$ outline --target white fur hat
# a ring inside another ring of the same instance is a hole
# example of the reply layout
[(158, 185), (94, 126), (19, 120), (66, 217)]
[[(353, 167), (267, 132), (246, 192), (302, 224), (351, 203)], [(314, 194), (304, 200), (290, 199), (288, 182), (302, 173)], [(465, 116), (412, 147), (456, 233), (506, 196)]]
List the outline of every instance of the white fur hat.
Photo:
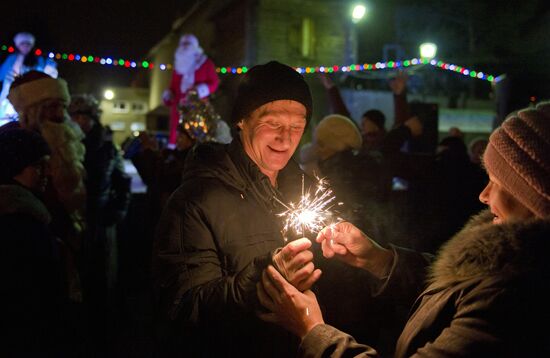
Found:
[(21, 81), (21, 84), (17, 84), (18, 80), (13, 83), (8, 94), (8, 99), (19, 114), (24, 113), (26, 109), (47, 99), (59, 99), (68, 104), (70, 101), (70, 97), (68, 87), (66, 81), (60, 78), (56, 79), (50, 77), (44, 74), (40, 77), (32, 75), (37, 71), (30, 71), (21, 77), (27, 77), (31, 79), (30, 81)]
[(35, 41), (35, 37), (30, 33), (26, 32), (23, 32), (16, 34), (14, 38), (14, 43), (17, 47), (22, 43), (27, 42), (31, 44), (31, 47), (34, 47)]

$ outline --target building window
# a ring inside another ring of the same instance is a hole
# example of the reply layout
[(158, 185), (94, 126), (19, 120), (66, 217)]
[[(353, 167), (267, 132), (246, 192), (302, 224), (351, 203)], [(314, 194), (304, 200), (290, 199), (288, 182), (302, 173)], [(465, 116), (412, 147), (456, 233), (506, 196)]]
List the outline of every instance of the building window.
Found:
[(131, 107), (131, 111), (134, 113), (139, 113), (141, 114), (146, 112), (147, 111), (147, 107), (145, 103), (143, 102), (132, 102)]
[(114, 122), (108, 123), (108, 124), (112, 131), (123, 131), (126, 129), (126, 125), (125, 122), (121, 121), (112, 121)]
[(301, 53), (302, 57), (307, 58), (314, 58), (315, 32), (314, 23), (312, 19), (308, 17), (302, 18), (301, 35)]
[(113, 113), (128, 113), (129, 111), (129, 106), (127, 102), (125, 101), (114, 101), (113, 104)]

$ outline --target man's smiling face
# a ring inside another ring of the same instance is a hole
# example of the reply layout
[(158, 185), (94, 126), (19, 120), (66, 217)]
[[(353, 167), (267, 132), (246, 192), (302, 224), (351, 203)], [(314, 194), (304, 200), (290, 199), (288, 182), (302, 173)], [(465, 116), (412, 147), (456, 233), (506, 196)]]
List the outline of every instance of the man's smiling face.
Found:
[(278, 171), (285, 167), (297, 148), (306, 126), (306, 109), (304, 105), (296, 101), (290, 100), (277, 100), (263, 105), (252, 112), (250, 116), (239, 123), (241, 130), (241, 137), (245, 151), (248, 155), (259, 167), (262, 172), (275, 182)]

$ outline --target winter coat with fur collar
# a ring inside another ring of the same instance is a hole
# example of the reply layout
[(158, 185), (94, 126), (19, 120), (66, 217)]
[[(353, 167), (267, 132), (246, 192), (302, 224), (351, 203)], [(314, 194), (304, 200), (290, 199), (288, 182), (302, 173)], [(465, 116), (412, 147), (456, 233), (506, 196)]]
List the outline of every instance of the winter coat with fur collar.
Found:
[[(546, 294), (550, 285), (550, 265), (548, 257), (550, 250), (550, 220), (535, 219), (527, 221), (493, 225), (491, 212), (486, 211), (475, 217), (456, 235), (441, 248), (428, 276), (428, 286), (417, 299), (409, 319), (397, 343), (394, 357), (550, 357), (550, 342), (547, 337), (550, 307)], [(378, 356), (376, 350), (371, 347), (357, 343), (352, 337), (328, 325), (318, 325), (306, 336), (300, 348), (300, 357)], [(397, 263), (393, 273), (407, 271)], [(394, 275), (390, 275), (389, 281), (399, 279)]]

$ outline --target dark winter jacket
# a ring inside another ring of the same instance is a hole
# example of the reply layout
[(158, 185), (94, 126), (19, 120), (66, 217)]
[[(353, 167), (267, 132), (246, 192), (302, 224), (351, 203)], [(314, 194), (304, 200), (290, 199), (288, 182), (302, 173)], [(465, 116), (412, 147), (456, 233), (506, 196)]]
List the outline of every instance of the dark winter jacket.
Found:
[(274, 189), (269, 180), (243, 150), (241, 140), (236, 138), (230, 145), (212, 144), (198, 145), (188, 154), (182, 184), (168, 200), (159, 222), (154, 245), (153, 272), (159, 307), (161, 346), (168, 357), (176, 353), (184, 356), (263, 357), (269, 356), (284, 357), (295, 352), (298, 342), (282, 329), (259, 320), (253, 312), (257, 309), (256, 286), (263, 268), (271, 261), (272, 251), (284, 245), (280, 218), (276, 215), (285, 210), (276, 202), (275, 197), (284, 202), (295, 201), (301, 189), (301, 171), (293, 160), (278, 174), (278, 187)]
[(131, 159), (142, 180), (147, 186), (148, 203), (151, 207), (152, 213), (156, 218), (152, 221), (155, 225), (168, 198), (181, 184), (185, 159), (189, 150), (167, 149), (159, 150), (146, 149), (139, 152), (134, 156)]
[(63, 345), (61, 309), (65, 299), (63, 275), (57, 245), (57, 241), (48, 228), (51, 216), (42, 202), (26, 188), (15, 183), (7, 185), (0, 185), (0, 241), (1, 245), (0, 264), (0, 295), (2, 299), (2, 322), (3, 342), (0, 348), (0, 356), (18, 356), (59, 354)]
[(110, 225), (124, 218), (126, 214), (130, 200), (131, 193), (130, 190), (130, 178), (124, 171), (124, 167), (120, 153), (111, 140), (107, 138), (104, 128), (100, 125), (96, 124), (83, 140), (86, 150), (84, 164), (87, 174), (85, 181), (87, 196), (87, 222), (93, 226), (98, 225)]
[[(550, 346), (547, 335), (546, 325), (550, 316), (550, 307), (545, 293), (549, 290), (550, 268), (548, 261), (550, 225), (548, 220), (535, 219), (496, 225), (491, 222), (493, 216), (487, 211), (472, 219), (465, 228), (442, 247), (429, 275), (429, 285), (417, 299), (412, 314), (397, 343), (395, 357), (550, 357)], [(347, 356), (367, 357), (378, 355), (372, 347), (358, 343), (350, 336), (328, 325), (319, 325), (308, 334), (301, 345), (300, 356), (309, 357), (320, 357), (330, 353), (334, 357)], [(401, 266), (400, 272), (406, 272), (402, 264), (396, 263), (395, 270)], [(390, 281), (398, 278), (395, 272), (390, 275)]]

